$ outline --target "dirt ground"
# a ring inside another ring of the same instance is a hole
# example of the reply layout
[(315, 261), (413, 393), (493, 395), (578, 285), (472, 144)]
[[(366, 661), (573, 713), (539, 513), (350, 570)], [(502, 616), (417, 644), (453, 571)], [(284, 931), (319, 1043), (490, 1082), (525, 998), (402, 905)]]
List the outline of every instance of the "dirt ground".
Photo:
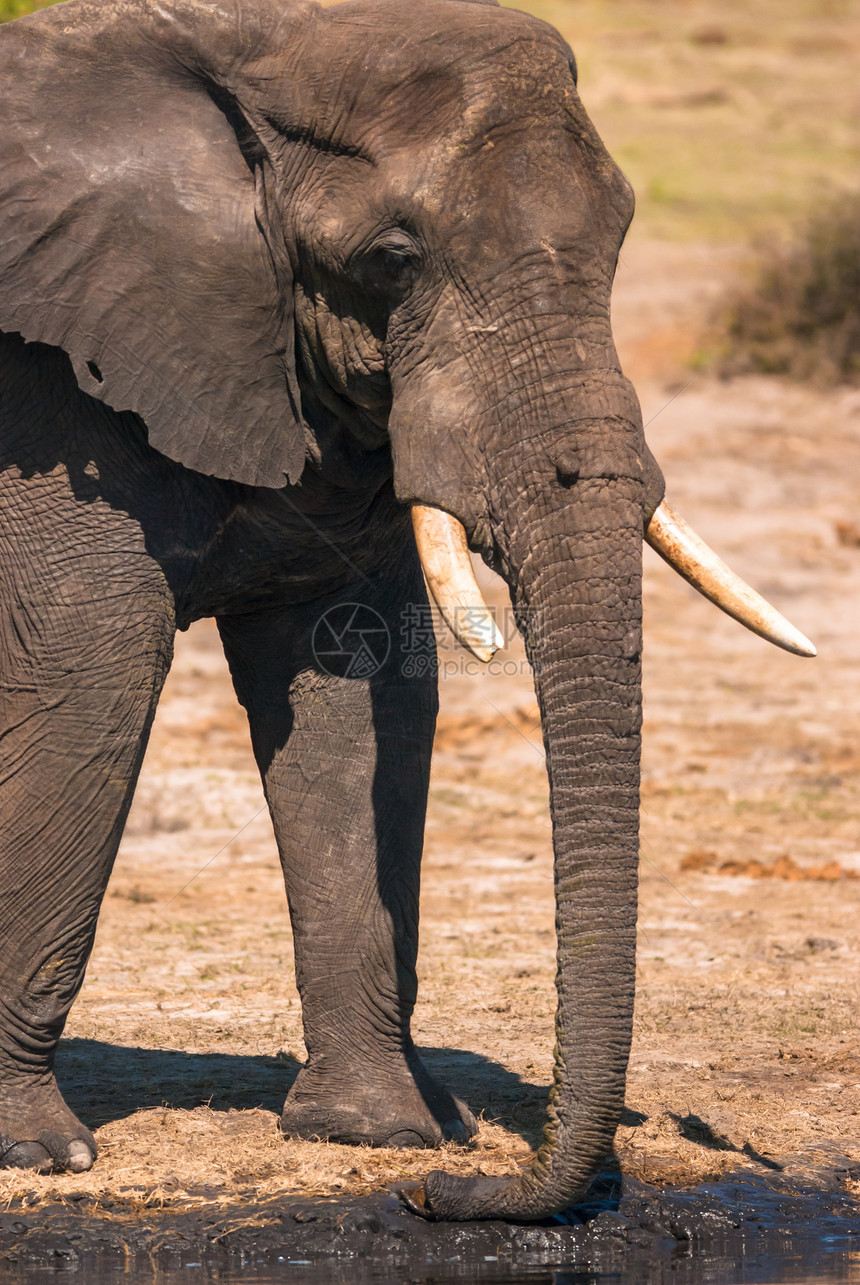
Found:
[[(639, 982), (627, 1110), (616, 1144), (624, 1174), (680, 1188), (739, 1169), (805, 1179), (823, 1169), (843, 1172), (845, 1191), (860, 1195), (860, 680), (860, 391), (811, 389), (753, 377), (722, 383), (685, 367), (711, 303), (743, 258), (731, 239), (666, 241), (647, 215), (622, 255), (614, 319), (622, 361), (639, 388), (650, 443), (666, 474), (671, 500), (712, 544), (819, 645), (818, 660), (802, 660), (779, 652), (722, 616), (646, 550), (646, 648)], [(277, 1111), (304, 1055), (289, 922), (274, 842), (248, 740), (213, 626), (204, 620), (181, 637), (104, 910), (86, 982), (67, 1029), (58, 1066), (71, 1103), (96, 1131), (101, 1156), (91, 1174), (41, 1178), (21, 1173), (0, 1174), (0, 1203), (30, 1192), (39, 1199), (73, 1193), (177, 1209), (221, 1199), (232, 1207), (278, 1194), (363, 1194), (424, 1173), (441, 1159), (424, 1153), (287, 1142), (277, 1135)], [(481, 1115), (480, 1134), (469, 1147), (447, 1147), (440, 1162), (455, 1172), (507, 1173), (538, 1143), (550, 1073), (555, 1003), (551, 851), (543, 754), (530, 678), (518, 644), (501, 655), (503, 672), (473, 674), (450, 640), (443, 640), (442, 701), (427, 829), (416, 1037), (433, 1069)], [(632, 109), (633, 81), (619, 100), (599, 86), (605, 102)], [(489, 598), (502, 605), (506, 591), (484, 571)]]

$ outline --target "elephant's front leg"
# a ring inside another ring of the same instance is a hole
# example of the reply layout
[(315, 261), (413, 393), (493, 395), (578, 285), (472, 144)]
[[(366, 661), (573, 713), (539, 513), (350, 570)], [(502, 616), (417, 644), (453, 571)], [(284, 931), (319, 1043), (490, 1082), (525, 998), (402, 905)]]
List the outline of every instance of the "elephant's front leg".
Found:
[(97, 1152), (93, 1137), (64, 1102), (54, 1075), (55, 1050), (71, 1005), (81, 985), (93, 941), (100, 904), (118, 846), (173, 643), (173, 602), (159, 569), (146, 557), (140, 532), (125, 512), (76, 502), (57, 472), (31, 483), (13, 478), (2, 487), (3, 537), (0, 543), (0, 974), (0, 1168), (90, 1169)]
[[(434, 677), (409, 678), (402, 675), (398, 644), (401, 614), (411, 600), (424, 601), (423, 584), (412, 579), (412, 593), (390, 587), (354, 590), (354, 600), (384, 618), (392, 643), (387, 662), (376, 672), (359, 678), (344, 675), (351, 662), (337, 655), (325, 622), (313, 634), (325, 608), (273, 612), (219, 622), (237, 691), (247, 710), (280, 850), (294, 931), (296, 965), (308, 1058), (286, 1100), (281, 1126), (288, 1135), (378, 1145), (435, 1146), (447, 1139), (466, 1140), (477, 1128), (469, 1110), (432, 1079), (415, 1051), (409, 1029), (416, 994), (419, 873), (437, 696)], [(367, 642), (368, 660), (353, 667), (370, 671), (379, 660), (373, 614), (365, 614), (343, 638), (345, 652), (352, 654)], [(349, 626), (348, 611), (330, 617), (336, 632)]]

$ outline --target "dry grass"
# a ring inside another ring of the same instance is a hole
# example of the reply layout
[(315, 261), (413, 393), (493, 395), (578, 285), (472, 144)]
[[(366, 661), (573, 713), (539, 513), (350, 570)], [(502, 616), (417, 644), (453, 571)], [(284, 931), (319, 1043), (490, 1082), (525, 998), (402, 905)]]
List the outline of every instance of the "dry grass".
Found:
[(754, 372), (784, 375), (826, 383), (837, 381), (857, 382), (860, 378), (860, 195), (847, 194), (815, 215), (794, 243), (762, 246), (752, 280), (731, 295), (723, 305), (718, 325), (724, 337), (717, 344), (716, 368), (724, 375)]
[[(23, 1195), (35, 1206), (84, 1195), (108, 1208), (118, 1204), (125, 1209), (182, 1208), (211, 1203), (259, 1203), (288, 1194), (311, 1197), (375, 1192), (417, 1177), (414, 1154), (393, 1149), (356, 1148), (326, 1143), (285, 1143), (278, 1131), (276, 1113), (260, 1109), (218, 1111), (205, 1106), (185, 1110), (166, 1106), (142, 1110), (99, 1131), (100, 1165), (88, 1175), (45, 1175), (0, 1172), (0, 1207)], [(485, 1126), (481, 1141), (468, 1148), (448, 1146), (435, 1156), (433, 1162), (453, 1172), (503, 1173), (512, 1171), (512, 1150), (493, 1137), (493, 1126)], [(526, 1160), (530, 1149), (523, 1143), (520, 1157)]]

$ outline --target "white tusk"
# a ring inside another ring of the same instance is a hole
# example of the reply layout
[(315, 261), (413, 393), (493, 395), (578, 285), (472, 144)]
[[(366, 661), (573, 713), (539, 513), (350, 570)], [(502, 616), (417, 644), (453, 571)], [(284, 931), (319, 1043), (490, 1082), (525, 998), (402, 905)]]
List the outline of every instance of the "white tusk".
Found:
[(801, 656), (814, 657), (817, 653), (815, 646), (771, 605), (729, 568), (664, 500), (656, 510), (645, 532), (645, 539), (665, 561), (695, 588), (729, 615), (757, 634), (785, 650)]
[(489, 609), (485, 603), (474, 575), (469, 555), (465, 529), (457, 519), (438, 508), (420, 505), (412, 505), (412, 516), (415, 538), (424, 575), (431, 594), (452, 632), (461, 644), (486, 664), (505, 643)]

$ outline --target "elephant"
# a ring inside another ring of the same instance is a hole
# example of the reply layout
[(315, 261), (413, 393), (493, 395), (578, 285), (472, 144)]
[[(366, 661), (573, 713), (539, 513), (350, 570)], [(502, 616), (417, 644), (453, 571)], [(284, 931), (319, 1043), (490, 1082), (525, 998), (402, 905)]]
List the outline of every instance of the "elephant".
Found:
[[(461, 643), (485, 661), (500, 643), (468, 558), (470, 549), (505, 578), (535, 677), (550, 783), (557, 912), (557, 1043), (544, 1140), (529, 1167), (507, 1179), (433, 1172), (404, 1199), (427, 1219), (543, 1219), (581, 1200), (610, 1150), (623, 1103), (634, 991), (641, 703), (641, 558), (644, 539), (716, 604), (776, 644), (812, 656), (812, 644), (729, 570), (672, 510), (613, 342), (608, 311), (617, 256), (633, 212), (632, 189), (601, 143), (578, 97), (574, 54), (552, 26), (490, 0), (350, 0), (326, 9), (310, 0), (70, 0), (7, 24), (1, 31), (0, 321), (2, 813), (0, 891), (0, 1166), (83, 1172), (97, 1157), (94, 1138), (64, 1103), (54, 1075), (54, 1052), (83, 975), (177, 630), (214, 617), (249, 728), (284, 868), (308, 1058), (287, 1096), (280, 1128), (289, 1136), (428, 1148), (475, 1133), (472, 1112), (426, 1071), (413, 1043), (419, 873), (438, 689), (432, 668), (408, 673), (398, 641), (404, 610), (434, 600)], [(374, 612), (392, 641), (383, 663), (349, 675), (321, 661), (314, 631), (327, 611)]]

